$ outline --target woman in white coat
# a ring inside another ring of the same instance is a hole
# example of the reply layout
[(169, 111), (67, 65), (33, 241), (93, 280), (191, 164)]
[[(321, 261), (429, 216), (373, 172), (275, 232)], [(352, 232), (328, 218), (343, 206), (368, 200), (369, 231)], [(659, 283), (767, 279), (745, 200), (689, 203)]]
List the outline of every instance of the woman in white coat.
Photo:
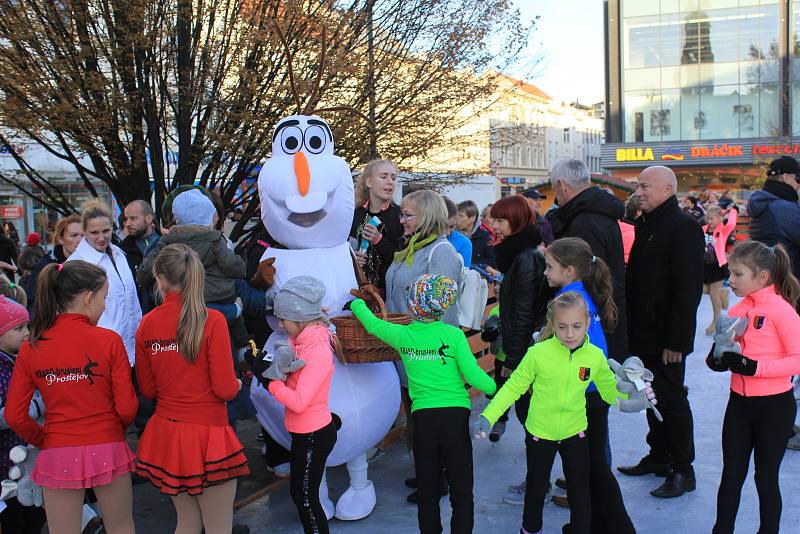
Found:
[(113, 229), (111, 209), (99, 201), (93, 201), (84, 205), (82, 220), (84, 236), (77, 248), (66, 261), (81, 260), (86, 261), (101, 268), (106, 272), (109, 288), (105, 303), (105, 309), (97, 325), (112, 330), (121, 336), (132, 368), (135, 363), (135, 334), (142, 317), (141, 309), (138, 299), (134, 278), (123, 251), (111, 242)]

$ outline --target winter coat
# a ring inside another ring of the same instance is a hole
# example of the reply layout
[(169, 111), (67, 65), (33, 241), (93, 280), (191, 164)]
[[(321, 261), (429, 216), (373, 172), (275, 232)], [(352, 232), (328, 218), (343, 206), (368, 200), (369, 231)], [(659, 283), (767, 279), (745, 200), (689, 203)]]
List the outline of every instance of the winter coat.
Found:
[(502, 338), (503, 350), (506, 354), (504, 366), (510, 369), (516, 369), (532, 342), (532, 336), (535, 331), (544, 325), (546, 318), (546, 306), (554, 292), (550, 287), (544, 274), (545, 266), (544, 256), (536, 249), (543, 240), (536, 226), (530, 225), (519, 233), (506, 237), (495, 247), (498, 263), (498, 267), (504, 276), (500, 285), (498, 301), (502, 311), (500, 315), (500, 334)]
[(468, 270), (471, 267), (472, 251), (472, 245), (471, 240), (461, 233), (456, 230), (453, 230), (448, 237), (448, 241), (452, 244), (456, 251), (462, 258), (464, 265)]
[(798, 194), (791, 186), (775, 180), (767, 180), (762, 190), (755, 191), (750, 197), (748, 207), (748, 212), (751, 218), (749, 229), (750, 238), (770, 246), (781, 244), (785, 247), (791, 259), (792, 269), (796, 276), (800, 276), (800, 205), (798, 205)]
[(705, 242), (702, 230), (696, 220), (679, 208), (677, 198), (672, 196), (650, 213), (645, 213), (638, 221), (635, 240), (630, 254), (626, 279), (628, 329), (630, 354), (659, 356), (666, 348), (686, 355), (693, 351), (697, 309), (702, 295), (704, 272)]
[(204, 300), (208, 303), (230, 303), (236, 299), (235, 278), (245, 278), (245, 261), (228, 248), (227, 241), (220, 231), (197, 225), (177, 225), (172, 227), (169, 233), (161, 237), (154, 250), (149, 252), (138, 272), (137, 279), (141, 286), (146, 287), (153, 279), (152, 268), (158, 253), (168, 245), (179, 243), (187, 245), (197, 253), (205, 269), (205, 283)]
[(792, 389), (792, 376), (800, 374), (800, 338), (797, 334), (800, 329), (800, 318), (794, 308), (777, 293), (774, 286), (771, 285), (747, 296), (729, 310), (729, 317), (746, 317), (748, 321), (747, 329), (739, 340), (743, 355), (758, 362), (755, 375), (747, 376), (731, 373), (731, 390), (743, 396), (764, 396), (781, 394)]
[(52, 263), (62, 263), (66, 261), (63, 251), (62, 245), (56, 245), (52, 251), (41, 258), (33, 268), (29, 276), (27, 277), (23, 286), (27, 296), (27, 308), (32, 317), (34, 314), (36, 289), (38, 278), (42, 270), (48, 265)]
[(493, 237), (477, 220), (473, 231), (469, 237), (472, 244), (472, 253), (471, 264), (476, 265), (487, 265), (492, 267), (496, 266), (494, 250), (492, 243)]
[(364, 271), (366, 278), (377, 287), (384, 288), (385, 284), (386, 272), (393, 261), (394, 253), (400, 250), (403, 245), (403, 229), (400, 223), (400, 207), (392, 202), (386, 208), (378, 213), (370, 213), (368, 203), (355, 209), (352, 227), (350, 233), (350, 237), (354, 238), (360, 243), (364, 226), (373, 216), (377, 216), (381, 222), (380, 232), (382, 236), (378, 244), (370, 244), (367, 250), (367, 259)]
[[(717, 225), (713, 230), (713, 234), (714, 242), (713, 246), (715, 256), (719, 265), (723, 266), (727, 264), (727, 259), (726, 250), (728, 239), (735, 229), (737, 221), (737, 211), (735, 209), (728, 211), (727, 220)], [(704, 234), (708, 233), (708, 226), (707, 224), (702, 227)]]
[[(126, 255), (130, 267), (136, 278), (146, 255), (152, 250), (156, 248), (161, 236), (155, 233), (148, 237), (148, 243), (144, 252), (140, 249), (136, 239), (132, 236), (126, 236), (121, 242), (120, 247)], [(137, 283), (137, 293), (143, 313), (145, 314), (152, 310), (156, 305), (153, 297), (154, 291), (154, 285), (152, 284), (145, 286)]]
[(614, 301), (618, 309), (620, 318), (614, 331), (606, 332), (610, 357), (625, 358), (628, 354), (628, 344), (626, 314), (625, 259), (622, 235), (618, 223), (624, 216), (624, 205), (620, 200), (595, 186), (588, 188), (563, 205), (547, 214), (556, 238), (573, 237), (582, 239), (589, 244), (594, 255), (604, 260), (611, 272), (614, 294)]
[(105, 309), (99, 321), (97, 326), (113, 330), (122, 338), (131, 367), (135, 365), (135, 334), (141, 320), (142, 315), (133, 274), (129, 267), (124, 252), (114, 244), (108, 243), (108, 253), (98, 252), (83, 238), (73, 253), (66, 261), (84, 260), (101, 268), (106, 272), (109, 288), (105, 303)]
[[(405, 261), (393, 262), (387, 270), (386, 279), (386, 306), (388, 312), (397, 313), (406, 313), (408, 309), (407, 296), (412, 283), (420, 276), (424, 274), (438, 274), (443, 275), (458, 283), (461, 275), (462, 263), (456, 251), (448, 241), (446, 236), (441, 235), (437, 239), (415, 252), (412, 264), (408, 266)], [(443, 322), (458, 327), (458, 307), (454, 305), (449, 308), (442, 318)], [(445, 244), (437, 247), (440, 242)]]
[[(0, 261), (15, 265), (16, 267), (18, 254), (17, 248), (14, 242), (0, 232)], [(14, 272), (9, 270), (4, 270), (4, 272), (9, 279), (13, 281), (14, 279)]]
[(631, 248), (635, 239), (635, 226), (630, 222), (624, 220), (620, 220), (619, 225), (623, 242), (624, 260), (625, 264), (627, 265), (629, 258)]

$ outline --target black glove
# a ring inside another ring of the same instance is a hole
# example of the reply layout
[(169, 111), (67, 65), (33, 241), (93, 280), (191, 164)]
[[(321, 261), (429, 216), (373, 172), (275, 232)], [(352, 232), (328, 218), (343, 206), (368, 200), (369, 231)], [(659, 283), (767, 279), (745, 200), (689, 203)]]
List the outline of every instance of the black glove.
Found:
[(481, 339), (485, 342), (489, 342), (490, 343), (496, 341), (500, 334), (499, 321), (499, 316), (493, 316), (486, 319), (481, 335)]
[(714, 356), (715, 348), (716, 344), (713, 344), (711, 348), (705, 361), (707, 366), (713, 371), (718, 372), (724, 372), (729, 370), (729, 365), (722, 358), (718, 359)]
[(272, 364), (272, 362), (263, 360), (264, 353), (262, 351), (258, 356), (254, 358), (251, 368), (255, 378), (261, 383), (264, 388), (268, 388), (269, 382), (272, 380), (264, 377), (263, 378), (263, 374)]
[(725, 352), (723, 355), (723, 360), (730, 367), (731, 372), (746, 376), (753, 376), (756, 374), (757, 366), (757, 362), (739, 353), (733, 352)]

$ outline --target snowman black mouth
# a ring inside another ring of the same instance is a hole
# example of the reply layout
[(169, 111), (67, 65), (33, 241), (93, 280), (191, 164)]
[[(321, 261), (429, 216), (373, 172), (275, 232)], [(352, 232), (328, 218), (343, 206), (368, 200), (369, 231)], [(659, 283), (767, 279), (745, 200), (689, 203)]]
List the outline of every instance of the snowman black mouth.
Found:
[(323, 208), (314, 212), (306, 213), (289, 213), (288, 221), (300, 227), (307, 228), (315, 225), (327, 215), (327, 213)]

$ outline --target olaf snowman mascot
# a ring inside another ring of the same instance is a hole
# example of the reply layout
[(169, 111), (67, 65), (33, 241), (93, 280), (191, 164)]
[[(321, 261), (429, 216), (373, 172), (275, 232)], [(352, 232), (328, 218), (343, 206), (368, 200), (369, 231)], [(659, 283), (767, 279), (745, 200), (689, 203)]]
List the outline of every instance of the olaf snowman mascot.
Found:
[[(258, 182), (262, 219), (269, 234), (287, 249), (267, 248), (262, 259), (275, 258), (275, 292), (291, 278), (301, 275), (313, 276), (325, 284), (326, 292), (323, 304), (334, 316), (351, 297), (349, 290), (357, 286), (348, 237), (354, 211), (354, 189), (350, 169), (343, 159), (334, 155), (334, 142), (329, 125), (318, 116), (294, 115), (280, 120), (273, 133), (272, 155), (260, 171)], [(367, 451), (383, 438), (392, 425), (399, 410), (400, 399), (398, 378), (393, 363), (345, 364), (335, 361), (329, 400), (331, 411), (342, 420), (336, 444), (327, 461), (328, 467), (347, 463), (350, 485), (335, 506), (335, 517), (344, 520), (357, 520), (370, 515), (377, 501), (374, 487), (367, 477)], [(251, 395), (260, 423), (278, 443), (289, 449), (291, 438), (284, 426), (284, 409), (259, 382), (254, 380), (251, 387)], [(263, 350), (270, 354), (276, 342), (287, 337), (274, 316), (267, 316), (273, 332)], [(324, 478), (319, 491), (322, 504), (329, 519), (334, 515), (334, 507), (328, 496), (327, 484)]]

